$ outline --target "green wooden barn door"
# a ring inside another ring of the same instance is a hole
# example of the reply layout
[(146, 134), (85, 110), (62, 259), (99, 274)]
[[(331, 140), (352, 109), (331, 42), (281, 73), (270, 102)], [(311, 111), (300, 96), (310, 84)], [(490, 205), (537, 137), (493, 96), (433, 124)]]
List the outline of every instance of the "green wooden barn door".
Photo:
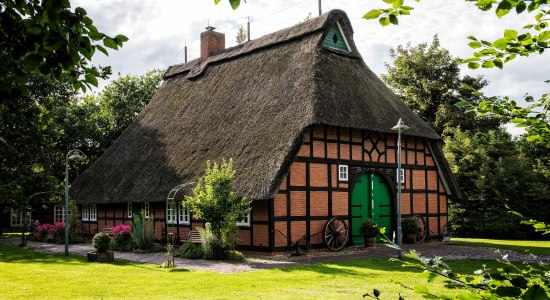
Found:
[[(371, 174), (371, 192), (372, 214), (373, 219), (379, 226), (379, 228), (385, 227), (386, 231), (386, 234), (391, 236), (392, 228), (392, 208), (390, 192), (386, 183), (380, 175), (376, 174)], [(378, 241), (380, 241), (382, 237), (378, 236)]]
[(369, 174), (363, 174), (357, 181), (353, 189), (352, 194), (352, 199), (351, 208), (352, 218), (351, 222), (352, 224), (351, 237), (354, 245), (359, 245), (363, 243), (363, 238), (359, 230), (361, 222), (369, 217)]
[(385, 182), (381, 176), (377, 174), (362, 174), (353, 188), (352, 195), (351, 211), (352, 215), (352, 226), (351, 237), (354, 244), (359, 245), (363, 243), (363, 238), (359, 230), (361, 224), (365, 219), (372, 218), (381, 227), (385, 227), (387, 232), (392, 232), (392, 212), (390, 192)]

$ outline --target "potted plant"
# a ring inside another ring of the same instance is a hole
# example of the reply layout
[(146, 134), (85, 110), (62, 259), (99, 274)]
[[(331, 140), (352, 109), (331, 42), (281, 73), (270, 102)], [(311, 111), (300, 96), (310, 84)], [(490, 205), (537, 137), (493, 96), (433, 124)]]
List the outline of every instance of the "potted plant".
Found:
[(366, 220), (362, 222), (359, 229), (364, 238), (364, 241), (365, 247), (374, 247), (376, 242), (376, 238), (380, 231), (380, 230), (377, 224), (371, 219), (366, 219)]
[(415, 219), (413, 218), (406, 218), (401, 221), (402, 232), (403, 234), (403, 242), (411, 244), (416, 242), (416, 238), (419, 231), (419, 229)]
[(114, 259), (114, 252), (109, 250), (112, 243), (112, 238), (106, 233), (100, 232), (95, 235), (92, 240), (93, 247), (97, 250), (94, 252), (88, 252), (87, 257), (88, 261), (93, 262), (112, 262)]

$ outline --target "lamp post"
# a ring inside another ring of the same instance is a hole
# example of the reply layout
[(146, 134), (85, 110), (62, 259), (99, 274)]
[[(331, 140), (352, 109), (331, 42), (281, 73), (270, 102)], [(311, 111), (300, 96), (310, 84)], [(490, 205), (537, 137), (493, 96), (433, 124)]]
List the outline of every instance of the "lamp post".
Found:
[(401, 132), (408, 131), (409, 127), (405, 125), (401, 118), (399, 118), (397, 125), (390, 129), (394, 131), (397, 131), (398, 135), (397, 144), (397, 162), (398, 166), (397, 171), (397, 187), (398, 189), (397, 198), (397, 245), (399, 246), (398, 253), (398, 258), (402, 257), (401, 249), (402, 245), (402, 238), (401, 215), (401, 174), (402, 170), (401, 161)]
[(66, 165), (65, 176), (65, 187), (64, 216), (65, 226), (64, 237), (65, 249), (64, 254), (66, 258), (69, 253), (69, 238), (68, 209), (69, 209), (68, 205), (68, 201), (69, 195), (68, 196), (69, 187), (68, 189), (69, 179), (69, 160), (78, 160), (83, 159), (84, 154), (81, 150), (73, 149), (67, 153), (65, 161)]

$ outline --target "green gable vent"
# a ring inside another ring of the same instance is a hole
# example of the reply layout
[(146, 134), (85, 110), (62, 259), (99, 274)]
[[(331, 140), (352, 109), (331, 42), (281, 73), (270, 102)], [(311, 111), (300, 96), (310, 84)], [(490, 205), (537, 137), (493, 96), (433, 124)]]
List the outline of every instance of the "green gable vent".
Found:
[(338, 24), (335, 24), (330, 30), (325, 38), (323, 42), (323, 46), (340, 50), (347, 52), (350, 52), (350, 50), (339, 26)]

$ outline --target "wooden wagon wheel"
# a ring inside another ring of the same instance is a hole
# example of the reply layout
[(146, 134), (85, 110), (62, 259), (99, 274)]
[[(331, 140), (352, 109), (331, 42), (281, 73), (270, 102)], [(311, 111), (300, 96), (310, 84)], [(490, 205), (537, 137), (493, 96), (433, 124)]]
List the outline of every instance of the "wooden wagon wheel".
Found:
[(415, 221), (418, 228), (418, 232), (416, 238), (416, 242), (422, 242), (426, 239), (427, 235), (427, 230), (426, 221), (424, 217), (417, 215), (413, 218), (415, 218)]
[(348, 227), (344, 220), (340, 218), (334, 217), (327, 221), (324, 227), (323, 235), (324, 241), (328, 248), (332, 251), (340, 251), (347, 243), (349, 238), (348, 231)]

